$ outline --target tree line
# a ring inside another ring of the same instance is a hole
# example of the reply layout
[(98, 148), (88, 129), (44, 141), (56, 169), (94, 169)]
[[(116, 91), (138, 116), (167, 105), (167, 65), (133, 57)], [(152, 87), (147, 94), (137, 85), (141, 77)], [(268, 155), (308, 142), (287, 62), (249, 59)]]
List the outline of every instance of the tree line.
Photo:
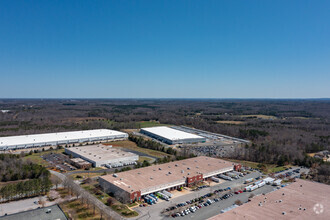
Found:
[(152, 140), (143, 138), (143, 137), (131, 135), (129, 135), (129, 140), (136, 143), (138, 147), (150, 149), (159, 151), (172, 155), (176, 156), (177, 155), (177, 151), (170, 147), (165, 147), (161, 144)]
[(52, 185), (51, 180), (50, 182), (49, 176), (43, 176), (37, 179), (34, 179), (6, 185), (4, 187), (0, 188), (0, 201), (2, 202), (21, 199), (24, 198), (32, 197), (40, 195), (45, 195), (50, 189)]

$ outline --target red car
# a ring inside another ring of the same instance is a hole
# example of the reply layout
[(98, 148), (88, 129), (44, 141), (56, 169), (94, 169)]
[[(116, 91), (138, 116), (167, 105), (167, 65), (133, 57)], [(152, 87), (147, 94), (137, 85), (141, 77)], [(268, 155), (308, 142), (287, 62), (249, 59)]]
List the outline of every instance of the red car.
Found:
[(239, 194), (241, 192), (237, 191), (236, 190), (235, 194)]
[(243, 191), (241, 190), (237, 191), (240, 193), (243, 193)]

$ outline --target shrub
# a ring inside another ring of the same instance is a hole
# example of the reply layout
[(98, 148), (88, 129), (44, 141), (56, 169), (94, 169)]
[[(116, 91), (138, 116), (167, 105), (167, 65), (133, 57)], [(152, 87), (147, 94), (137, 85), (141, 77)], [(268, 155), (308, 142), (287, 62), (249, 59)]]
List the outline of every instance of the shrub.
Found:
[(107, 201), (107, 205), (110, 206), (113, 204), (113, 199), (112, 198), (108, 198)]
[(242, 205), (242, 204), (241, 200), (236, 200), (235, 203), (237, 205)]

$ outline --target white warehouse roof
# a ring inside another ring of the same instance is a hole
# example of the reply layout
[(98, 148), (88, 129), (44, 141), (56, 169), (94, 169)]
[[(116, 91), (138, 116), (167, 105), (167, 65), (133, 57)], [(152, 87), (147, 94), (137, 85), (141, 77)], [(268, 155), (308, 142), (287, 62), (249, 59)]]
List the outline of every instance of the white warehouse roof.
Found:
[(0, 149), (3, 148), (13, 146), (36, 145), (45, 143), (68, 142), (72, 141), (73, 142), (80, 140), (104, 138), (114, 137), (121, 136), (128, 136), (126, 133), (107, 129), (100, 129), (96, 130), (90, 130), (76, 131), (68, 132), (50, 133), (42, 134), (24, 135), (18, 136), (0, 137)]
[(205, 138), (194, 134), (182, 131), (168, 127), (164, 126), (161, 126), (157, 127), (144, 128), (140, 129), (154, 134), (173, 141), (177, 140), (188, 139), (205, 139)]

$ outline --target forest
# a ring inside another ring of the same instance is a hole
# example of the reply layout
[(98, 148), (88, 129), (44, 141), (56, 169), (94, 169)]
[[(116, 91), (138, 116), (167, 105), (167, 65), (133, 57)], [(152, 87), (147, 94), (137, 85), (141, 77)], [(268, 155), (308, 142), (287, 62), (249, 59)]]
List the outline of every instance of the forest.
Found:
[[(247, 160), (261, 163), (290, 164), (305, 165), (316, 169), (314, 178), (329, 183), (330, 169), (329, 163), (315, 159), (307, 154), (330, 149), (330, 99), (264, 99), (140, 99), (30, 99), (2, 99), (0, 103), (0, 109), (10, 111), (5, 113), (0, 113), (0, 136), (40, 133), (105, 128), (118, 130), (125, 129), (140, 128), (145, 121), (151, 124), (185, 125), (212, 132), (247, 139), (254, 143), (237, 152), (233, 158)], [(137, 140), (133, 140), (141, 146), (153, 149), (164, 150), (159, 146), (154, 146)], [(172, 155), (176, 152), (167, 152)]]
[(36, 196), (42, 194), (44, 194), (50, 190), (51, 185), (50, 176), (50, 172), (44, 167), (21, 159), (21, 155), (7, 154), (0, 154), (0, 174), (1, 182), (14, 181), (7, 184), (0, 188), (0, 202), (15, 200), (28, 197)]
[(47, 193), (50, 189), (52, 185), (51, 180), (50, 182), (49, 176), (42, 176), (38, 178), (11, 184), (6, 185), (1, 188), (0, 189), (0, 202), (15, 200), (41, 195), (42, 194), (43, 195)]
[(36, 179), (40, 177), (41, 176), (45, 176), (49, 175), (49, 171), (44, 167), (33, 163), (28, 161), (24, 161), (20, 159), (20, 155), (6, 154), (0, 154), (0, 182), (14, 181), (18, 180), (31, 179)]

